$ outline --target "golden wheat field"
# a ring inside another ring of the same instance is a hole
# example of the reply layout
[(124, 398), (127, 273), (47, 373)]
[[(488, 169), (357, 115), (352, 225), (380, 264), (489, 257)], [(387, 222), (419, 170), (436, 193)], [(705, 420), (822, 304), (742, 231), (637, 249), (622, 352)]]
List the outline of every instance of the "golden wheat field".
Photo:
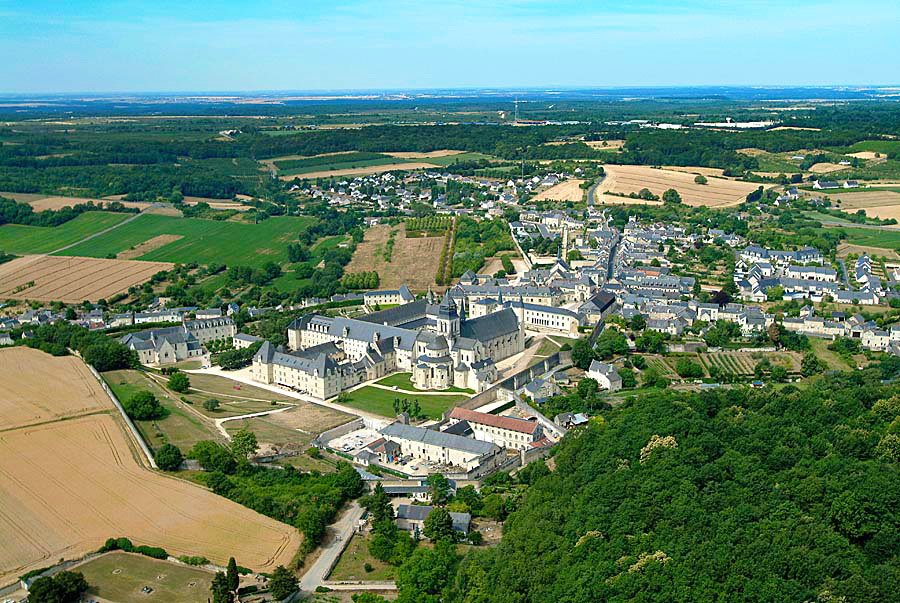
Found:
[(61, 559), (76, 559), (100, 547), (109, 537), (127, 537), (136, 543), (165, 548), (172, 555), (202, 555), (221, 565), (231, 556), (254, 570), (269, 571), (290, 561), (302, 541), (297, 529), (263, 516), (196, 485), (146, 468), (110, 401), (81, 361), (73, 357), (57, 358), (32, 349), (12, 348), (0, 352), (0, 473), (0, 586), (31, 569), (54, 564)]
[[(685, 204), (694, 206), (725, 207), (742, 203), (748, 194), (757, 188), (757, 184), (707, 176), (707, 184), (698, 184), (694, 182), (696, 174), (685, 171), (676, 171), (643, 166), (623, 165), (605, 165), (606, 176), (598, 188), (598, 193), (617, 193), (626, 195), (638, 192), (645, 187), (660, 198), (666, 189), (676, 189)], [(614, 195), (598, 197), (602, 200), (611, 199)], [(628, 203), (630, 199), (623, 199), (622, 203)]]
[(39, 301), (60, 301), (66, 303), (78, 303), (85, 300), (95, 302), (127, 291), (129, 287), (145, 283), (154, 273), (172, 268), (172, 263), (62, 256), (31, 255), (22, 257), (0, 265), (0, 298)]

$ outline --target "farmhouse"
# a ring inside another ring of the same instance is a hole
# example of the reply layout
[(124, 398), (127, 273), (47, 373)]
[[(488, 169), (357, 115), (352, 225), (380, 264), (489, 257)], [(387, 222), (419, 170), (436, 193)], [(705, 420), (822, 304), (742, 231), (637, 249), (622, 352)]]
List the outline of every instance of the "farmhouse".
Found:
[(471, 427), (474, 437), (478, 440), (489, 442), (501, 447), (519, 450), (525, 450), (531, 448), (531, 443), (542, 438), (542, 427), (536, 422), (523, 419), (495, 415), (474, 411), (456, 406), (449, 414), (451, 425), (464, 420)]

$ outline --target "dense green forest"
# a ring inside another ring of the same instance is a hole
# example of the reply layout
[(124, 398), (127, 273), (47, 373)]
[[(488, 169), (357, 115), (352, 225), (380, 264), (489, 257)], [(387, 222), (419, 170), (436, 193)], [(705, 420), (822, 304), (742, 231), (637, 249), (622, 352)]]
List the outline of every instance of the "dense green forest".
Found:
[(447, 601), (514, 603), (538, 602), (639, 601), (746, 602), (821, 601), (874, 602), (897, 601), (900, 563), (900, 387), (883, 384), (878, 369), (828, 376), (802, 390), (790, 385), (780, 390), (733, 389), (699, 393), (664, 391), (644, 395), (565, 437), (558, 450), (555, 471), (535, 482), (506, 523), (502, 544), (464, 559), (454, 580), (444, 591)]

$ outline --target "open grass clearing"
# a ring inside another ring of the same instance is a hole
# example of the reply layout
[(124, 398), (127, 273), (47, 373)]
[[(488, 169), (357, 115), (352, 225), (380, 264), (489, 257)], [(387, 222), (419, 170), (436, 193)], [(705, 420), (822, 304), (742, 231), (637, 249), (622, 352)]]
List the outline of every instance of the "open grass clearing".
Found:
[(825, 363), (828, 369), (843, 371), (851, 368), (842, 357), (833, 351), (829, 350), (828, 347), (832, 342), (828, 340), (810, 337), (809, 340), (813, 351), (820, 360)]
[(445, 411), (468, 398), (466, 395), (424, 395), (399, 391), (393, 391), (367, 386), (347, 393), (338, 403), (388, 417), (395, 417), (393, 405), (394, 399), (406, 400), (410, 403), (417, 400), (424, 414), (431, 419), (439, 419)]
[[(366, 535), (355, 533), (333, 569), (329, 575), (327, 580), (338, 581), (348, 580), (387, 581), (394, 580), (396, 576), (396, 568), (371, 556), (368, 549), (371, 537)], [(364, 569), (367, 563), (373, 568), (370, 573)]]
[[(118, 603), (201, 603), (207, 599), (214, 574), (210, 571), (155, 559), (137, 554), (115, 551), (83, 563), (71, 569), (82, 573), (90, 586), (88, 594)], [(154, 589), (150, 593), (142, 592), (143, 587)]]

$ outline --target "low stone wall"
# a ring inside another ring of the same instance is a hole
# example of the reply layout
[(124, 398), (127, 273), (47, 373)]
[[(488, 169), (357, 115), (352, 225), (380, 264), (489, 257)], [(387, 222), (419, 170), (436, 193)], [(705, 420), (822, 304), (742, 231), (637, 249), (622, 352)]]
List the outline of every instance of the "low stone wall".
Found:
[(312, 444), (318, 447), (325, 446), (326, 443), (336, 438), (366, 427), (365, 421), (361, 418), (356, 418), (354, 420), (321, 433), (313, 440)]

